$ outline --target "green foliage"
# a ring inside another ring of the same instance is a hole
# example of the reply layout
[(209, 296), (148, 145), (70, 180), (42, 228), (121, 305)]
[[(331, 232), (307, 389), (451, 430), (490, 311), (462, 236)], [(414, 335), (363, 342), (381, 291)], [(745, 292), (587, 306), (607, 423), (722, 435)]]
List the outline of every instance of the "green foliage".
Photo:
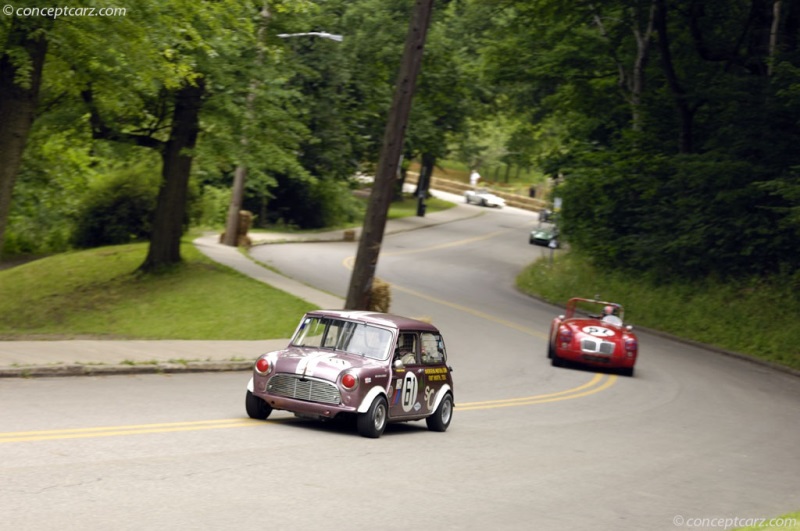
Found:
[[(405, 156), (454, 157), (468, 168), (482, 162), (484, 179), (503, 180), (502, 167), (534, 165), (533, 174), (565, 175), (563, 235), (600, 265), (650, 273), (661, 278), (711, 275), (722, 278), (797, 271), (800, 213), (798, 188), (800, 101), (800, 3), (782, 1), (774, 47), (770, 45), (772, 10), (754, 10), (751, 0), (710, 0), (701, 6), (663, 2), (664, 33), (646, 33), (651, 20), (650, 0), (614, 0), (568, 4), (553, 0), (461, 1), (436, 4), (406, 139)], [(123, 0), (128, 17), (13, 20), (49, 40), (38, 118), (14, 195), (5, 252), (43, 252), (66, 248), (86, 184), (99, 169), (125, 164), (127, 153), (91, 139), (83, 93), (91, 87), (99, 111), (120, 133), (167, 141), (176, 88), (202, 80), (207, 86), (193, 168), (199, 199), (190, 214), (194, 223), (217, 225), (227, 209), (224, 198), (237, 165), (247, 168), (246, 205), (260, 220), (316, 228), (354, 218), (351, 197), (342, 185), (358, 166), (368, 166), (377, 160), (412, 6), (407, 0), (270, 0), (267, 24), (260, 15), (264, 2)], [(19, 68), (21, 85), (30, 70), (21, 49), (5, 49), (13, 18), (0, 19), (0, 48)], [(345, 35), (343, 43), (308, 37), (280, 39), (276, 34), (322, 30)]]
[(89, 187), (84, 202), (77, 215), (74, 243), (79, 247), (97, 247), (103, 245), (119, 244), (149, 237), (151, 229), (151, 220), (157, 197), (160, 179), (158, 168), (146, 162), (142, 162), (137, 164), (113, 169)]
[(0, 272), (0, 338), (71, 338), (83, 336), (129, 339), (188, 339), (250, 340), (290, 337), (300, 315), (314, 309), (313, 305), (251, 279), (207, 259), (187, 242), (181, 251), (185, 262), (162, 275), (145, 275), (133, 273), (146, 255), (146, 244), (132, 244), (65, 253), (32, 262)]
[[(290, 225), (302, 229), (314, 229), (337, 226), (351, 222), (359, 218), (361, 211), (359, 202), (354, 198), (352, 192), (347, 185), (337, 181), (318, 179), (301, 180), (278, 176), (278, 185), (273, 192), (273, 197), (262, 223)], [(258, 205), (249, 205), (246, 201), (245, 208), (259, 213)]]
[(797, 286), (797, 281), (784, 275), (768, 280), (753, 276), (734, 281), (691, 281), (680, 279), (671, 282), (653, 281), (647, 276), (595, 266), (583, 255), (570, 251), (550, 264), (548, 260), (539, 260), (524, 270), (517, 278), (517, 286), (522, 291), (542, 298), (555, 304), (564, 305), (570, 297), (598, 298), (620, 303), (625, 307), (625, 319), (629, 324), (656, 329), (684, 338), (716, 346), (794, 368), (800, 370), (800, 329), (794, 324), (800, 312), (800, 291), (786, 287)]
[(88, 180), (94, 176), (96, 159), (88, 153), (86, 136), (70, 128), (59, 128), (49, 120), (40, 120), (31, 134), (31, 138), (15, 188), (2, 255), (9, 256), (17, 254), (44, 254), (68, 250), (72, 235), (75, 215), (81, 203)]
[(191, 206), (190, 213), (191, 224), (195, 227), (212, 228), (224, 227), (226, 222), (228, 209), (231, 199), (231, 190), (226, 188), (221, 188), (208, 185), (202, 187), (202, 191)]
[(605, 152), (586, 154), (574, 162), (574, 169), (557, 193), (563, 198), (562, 229), (572, 245), (591, 256), (599, 265), (626, 270), (649, 271), (657, 277), (671, 279), (684, 277), (699, 278), (711, 275), (726, 278), (795, 270), (800, 262), (800, 253), (794, 244), (798, 228), (783, 217), (788, 203), (768, 194), (759, 182), (768, 179), (765, 168), (747, 162), (722, 158), (712, 154), (675, 157), (644, 156), (636, 153), (614, 154)]

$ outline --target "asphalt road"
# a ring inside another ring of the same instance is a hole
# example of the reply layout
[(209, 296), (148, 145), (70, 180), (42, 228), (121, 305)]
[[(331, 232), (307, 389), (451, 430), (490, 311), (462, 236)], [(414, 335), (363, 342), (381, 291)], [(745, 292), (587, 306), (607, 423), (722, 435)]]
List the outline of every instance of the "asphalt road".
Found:
[[(545, 353), (547, 328), (558, 309), (515, 292), (512, 281), (521, 267), (549, 251), (527, 244), (527, 236), (535, 221), (528, 212), (506, 209), (437, 227), (386, 237), (377, 275), (393, 284), (393, 312), (431, 318), (443, 331), (454, 370), (456, 410), (450, 429), (444, 434), (428, 432), (423, 422), (390, 426), (380, 440), (361, 439), (352, 426), (301, 421), (278, 411), (266, 422), (249, 421), (244, 412), (245, 373), (0, 380), (0, 529), (363, 529), (574, 530), (721, 529), (724, 519), (773, 517), (800, 508), (800, 381), (795, 377), (640, 331), (640, 357), (634, 379), (550, 366)], [(252, 252), (257, 259), (314, 286), (344, 297), (355, 244), (343, 242), (260, 246)]]

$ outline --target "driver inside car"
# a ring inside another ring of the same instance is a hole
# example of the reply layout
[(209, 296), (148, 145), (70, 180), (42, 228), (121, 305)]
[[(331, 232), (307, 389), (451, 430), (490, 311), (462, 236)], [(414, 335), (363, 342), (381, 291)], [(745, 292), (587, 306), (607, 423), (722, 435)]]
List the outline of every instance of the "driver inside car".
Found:
[(603, 312), (602, 322), (607, 323), (613, 325), (622, 326), (622, 320), (615, 314), (616, 310), (613, 306), (608, 305), (604, 307)]

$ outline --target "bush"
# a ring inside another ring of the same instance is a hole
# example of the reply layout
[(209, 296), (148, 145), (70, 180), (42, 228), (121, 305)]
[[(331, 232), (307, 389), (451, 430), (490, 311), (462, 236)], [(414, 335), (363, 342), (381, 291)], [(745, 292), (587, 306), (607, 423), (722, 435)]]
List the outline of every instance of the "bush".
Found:
[(645, 271), (663, 279), (702, 278), (713, 275), (723, 278), (773, 274), (796, 271), (800, 260), (796, 245), (797, 225), (791, 221), (790, 199), (770, 192), (761, 183), (774, 181), (775, 176), (765, 167), (712, 154), (666, 157), (632, 153), (623, 154), (601, 153), (584, 156), (584, 164), (575, 167), (557, 193), (563, 198), (562, 232), (573, 246), (585, 253), (600, 266), (633, 271)]
[(215, 228), (225, 226), (227, 219), (227, 213), (231, 199), (231, 189), (220, 188), (209, 185), (205, 185), (197, 198), (190, 205), (192, 226), (207, 228), (205, 227)]
[[(346, 184), (326, 179), (300, 179), (278, 176), (276, 188), (272, 191), (273, 196), (268, 205), (265, 222), (276, 224), (283, 224), (303, 229), (313, 229), (333, 227), (354, 221), (361, 215), (361, 206)], [(245, 209), (258, 212), (258, 205), (251, 201), (245, 201)]]
[(73, 239), (76, 246), (84, 248), (126, 243), (139, 239), (149, 238), (151, 231), (151, 219), (156, 203), (161, 176), (158, 170), (145, 164), (138, 164), (114, 170), (91, 185), (81, 206), (77, 218), (76, 229)]

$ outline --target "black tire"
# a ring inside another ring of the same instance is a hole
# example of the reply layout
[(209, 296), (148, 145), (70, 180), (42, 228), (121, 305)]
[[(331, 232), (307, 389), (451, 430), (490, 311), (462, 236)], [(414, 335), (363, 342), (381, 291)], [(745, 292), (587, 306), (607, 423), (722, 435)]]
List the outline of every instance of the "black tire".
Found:
[(554, 357), (554, 350), (552, 344), (553, 343), (548, 343), (547, 356), (549, 359), (553, 359)]
[(452, 395), (448, 392), (444, 397), (435, 411), (432, 415), (426, 418), (426, 423), (429, 430), (439, 432), (445, 432), (451, 423), (454, 408)]
[(254, 419), (263, 420), (268, 418), (272, 411), (272, 407), (267, 402), (253, 394), (249, 389), (246, 396), (246, 410), (249, 417)]
[(565, 361), (558, 357), (556, 353), (552, 351), (551, 361), (551, 365), (555, 367), (564, 367), (565, 365)]
[(370, 406), (367, 412), (358, 415), (357, 420), (357, 426), (358, 432), (361, 436), (369, 438), (379, 438), (385, 429), (388, 421), (388, 406), (385, 397), (381, 395), (375, 398), (373, 402)]
[(630, 368), (623, 368), (619, 370), (619, 373), (624, 376), (631, 377), (635, 376), (634, 375), (634, 368), (632, 367)]

